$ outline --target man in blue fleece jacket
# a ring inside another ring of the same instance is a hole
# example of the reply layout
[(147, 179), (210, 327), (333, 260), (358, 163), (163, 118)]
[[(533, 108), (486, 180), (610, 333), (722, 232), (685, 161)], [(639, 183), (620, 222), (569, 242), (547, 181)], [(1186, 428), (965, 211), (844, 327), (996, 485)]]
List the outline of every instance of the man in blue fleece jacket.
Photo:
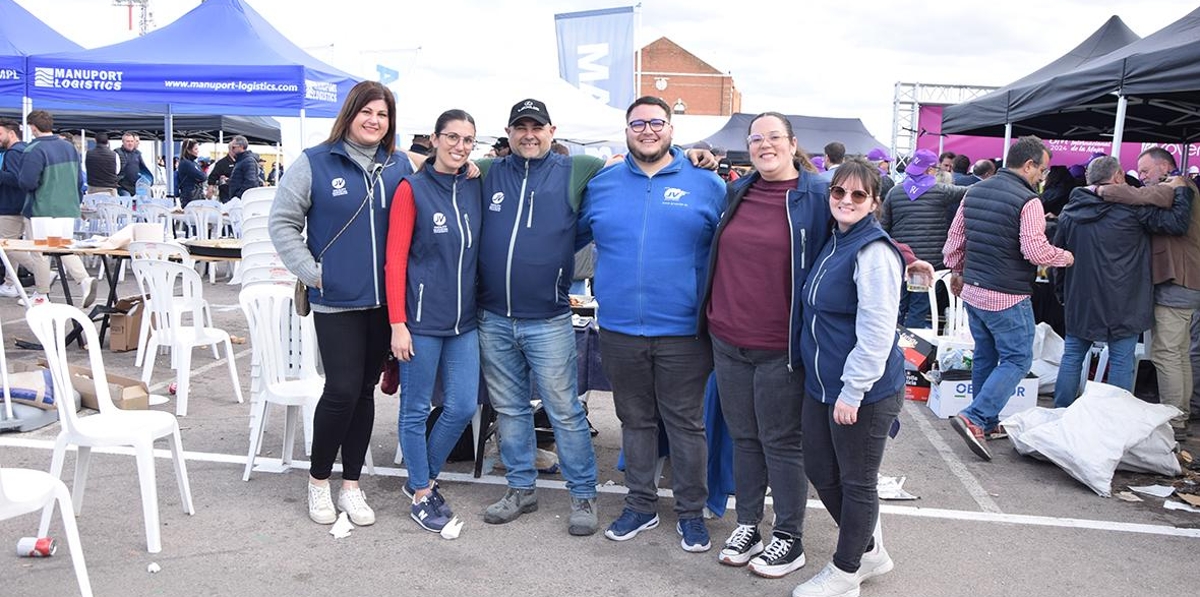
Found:
[(705, 427), (703, 420), (704, 387), (713, 364), (709, 338), (697, 336), (696, 322), (713, 236), (723, 210), (726, 186), (714, 172), (691, 167), (682, 149), (672, 147), (671, 108), (661, 99), (648, 96), (635, 100), (626, 112), (628, 153), (623, 162), (602, 170), (588, 184), (580, 214), (577, 245), (594, 238), (597, 249), (595, 279), (598, 290), (601, 360), (612, 386), (616, 413), (621, 422), (627, 493), (624, 511), (606, 530), (606, 537), (620, 542), (658, 525), (656, 475), (659, 421), (664, 425), (671, 449), (673, 490), (682, 549), (692, 552), (707, 551), (711, 546), (702, 513), (707, 496)]

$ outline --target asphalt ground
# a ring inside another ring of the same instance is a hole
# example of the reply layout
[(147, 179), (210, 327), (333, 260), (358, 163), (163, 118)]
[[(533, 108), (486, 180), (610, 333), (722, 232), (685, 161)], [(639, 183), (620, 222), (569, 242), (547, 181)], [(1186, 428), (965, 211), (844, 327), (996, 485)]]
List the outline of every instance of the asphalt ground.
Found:
[[(128, 450), (95, 450), (79, 530), (95, 595), (653, 595), (784, 595), (825, 566), (835, 547), (836, 529), (811, 490), (803, 539), (809, 564), (781, 580), (768, 580), (716, 563), (716, 552), (735, 524), (733, 510), (708, 522), (714, 549), (701, 555), (682, 551), (674, 526), (668, 464), (659, 503), (662, 525), (627, 542), (567, 535), (568, 498), (558, 474), (539, 479), (539, 510), (505, 526), (483, 524), (482, 510), (504, 493), (504, 478), (493, 473), (473, 480), (470, 462), (451, 463), (443, 477), (443, 493), (466, 524), (459, 539), (450, 541), (422, 530), (410, 519), (401, 488), (405, 471), (395, 465), (397, 397), (377, 394), (372, 453), (378, 474), (363, 476), (362, 485), (379, 521), (338, 540), (307, 518), (303, 445), (297, 442), (298, 466), (284, 473), (256, 472), (248, 483), (241, 480), (249, 438), (249, 405), (235, 402), (225, 363), (198, 349), (193, 358), (193, 387), (188, 416), (180, 419), (196, 515), (183, 514), (166, 443), (160, 440), (157, 478), (163, 552), (147, 554), (135, 463)], [(993, 462), (975, 458), (950, 427), (919, 403), (907, 403), (901, 414), (902, 432), (888, 447), (881, 473), (908, 478), (904, 488), (919, 500), (883, 503), (884, 542), (896, 563), (895, 571), (862, 586), (863, 596), (1192, 595), (1200, 585), (1200, 514), (1164, 510), (1163, 500), (1147, 497), (1140, 504), (1101, 498), (1053, 465), (1018, 455), (1007, 440), (992, 441)], [(36, 559), (0, 555), (0, 595), (19, 597), (78, 595), (59, 515), (50, 531), (61, 542), (57, 556)], [(623, 476), (615, 468), (621, 435), (608, 392), (588, 394), (599, 468), (601, 527), (610, 523), (621, 510)], [(0, 464), (48, 471), (57, 423), (33, 432), (0, 434)], [(219, 281), (204, 287), (218, 326), (237, 336), (248, 337), (234, 287)], [(14, 300), (2, 299), (0, 313), (9, 361), (33, 361), (42, 353), (13, 348), (14, 338), (33, 339)], [(35, 535), (39, 517), (33, 514), (0, 522), (0, 544), (15, 545), (19, 537)], [(267, 430), (262, 459), (278, 459), (282, 440), (282, 410), (275, 409)], [(139, 378), (132, 353), (104, 351), (108, 371)], [(150, 391), (163, 395), (171, 379), (168, 356), (158, 357)], [(250, 344), (234, 345), (243, 393), (249, 393)], [(1118, 472), (1113, 487), (1180, 481)], [(71, 486), (75, 459), (67, 455), (63, 478)], [(136, 293), (131, 272), (120, 286), (122, 296)], [(86, 354), (76, 347), (69, 352), (73, 363), (85, 364)], [(1200, 454), (1200, 443), (1193, 437), (1183, 447)], [(155, 408), (174, 412), (174, 401)]]

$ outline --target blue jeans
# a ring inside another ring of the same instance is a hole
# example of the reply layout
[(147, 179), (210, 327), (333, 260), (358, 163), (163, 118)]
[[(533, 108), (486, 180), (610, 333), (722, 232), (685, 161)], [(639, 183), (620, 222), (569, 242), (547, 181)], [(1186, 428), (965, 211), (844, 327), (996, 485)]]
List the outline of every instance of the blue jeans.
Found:
[[(1064, 349), (1055, 386), (1054, 401), (1055, 408), (1064, 408), (1071, 405), (1079, 395), (1082, 368), (1093, 346), (1093, 342), (1068, 334), (1064, 341)], [(1133, 392), (1135, 373), (1135, 360), (1134, 356), (1138, 335), (1121, 338), (1115, 338), (1108, 341), (1109, 358), (1107, 383)]]
[(1000, 311), (982, 310), (967, 304), (970, 331), (975, 343), (972, 374), (973, 399), (970, 405), (960, 413), (985, 430), (993, 429), (998, 425), (1000, 412), (1006, 405), (1020, 381), (1029, 372), (1032, 362), (1032, 347), (1035, 331), (1031, 300), (1026, 296), (1014, 306)]
[[(400, 377), (399, 438), (409, 475), (409, 487), (418, 490), (427, 488), (436, 477), (476, 411), (478, 403), (480, 362), (478, 334), (475, 329), (456, 336), (442, 337), (412, 334), (414, 355), (411, 361), (399, 363)], [(426, 438), (426, 428), (435, 382), (440, 373), (443, 383), (444, 404), (442, 413)]]
[(928, 292), (909, 292), (906, 287), (902, 292), (900, 313), (906, 313), (902, 323), (904, 327), (912, 329), (930, 328), (931, 307)]
[(536, 481), (535, 456), (536, 442), (531, 403), (533, 385), (552, 424), (563, 477), (572, 496), (583, 500), (596, 497), (596, 470), (595, 455), (586, 416), (577, 391), (577, 354), (570, 312), (547, 319), (517, 319), (481, 310), (478, 314), (482, 368), (492, 404), (497, 414), (501, 458), (505, 467), (508, 486), (515, 489), (533, 489)]

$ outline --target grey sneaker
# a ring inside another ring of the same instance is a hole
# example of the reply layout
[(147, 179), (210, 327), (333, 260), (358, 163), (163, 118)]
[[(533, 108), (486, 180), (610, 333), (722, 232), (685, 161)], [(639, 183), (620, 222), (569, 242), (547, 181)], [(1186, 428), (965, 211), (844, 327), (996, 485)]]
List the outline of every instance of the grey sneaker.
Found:
[(521, 514), (534, 512), (538, 509), (536, 489), (520, 489), (508, 488), (504, 496), (498, 501), (487, 508), (484, 515), (484, 521), (489, 524), (502, 524), (510, 522), (518, 518)]
[(592, 535), (598, 530), (598, 521), (595, 498), (585, 499), (571, 497), (571, 513), (569, 519), (569, 534), (575, 536), (587, 536)]

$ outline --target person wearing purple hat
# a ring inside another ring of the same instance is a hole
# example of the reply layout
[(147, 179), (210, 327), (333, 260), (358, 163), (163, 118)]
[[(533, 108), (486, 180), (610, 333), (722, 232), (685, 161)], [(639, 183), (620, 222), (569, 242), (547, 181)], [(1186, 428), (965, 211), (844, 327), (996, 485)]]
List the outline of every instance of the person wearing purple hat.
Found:
[(814, 167), (816, 168), (817, 172), (824, 172), (826, 171), (824, 158), (821, 156), (813, 156), (810, 160)]
[(880, 196), (885, 198), (895, 185), (895, 181), (891, 176), (891, 158), (889, 154), (885, 149), (879, 148), (874, 148), (867, 153), (867, 160), (877, 165), (881, 174), (881, 187)]
[[(922, 149), (916, 152), (906, 167), (904, 180), (887, 193), (880, 214), (880, 224), (895, 240), (909, 245), (918, 258), (933, 264), (935, 269), (944, 269), (941, 251), (946, 239), (948, 228), (948, 214), (952, 214), (968, 188), (937, 183), (934, 175), (938, 166), (937, 156), (931, 151)], [(904, 288), (901, 298), (901, 323), (908, 328), (929, 328), (930, 306), (928, 293), (910, 293)]]

